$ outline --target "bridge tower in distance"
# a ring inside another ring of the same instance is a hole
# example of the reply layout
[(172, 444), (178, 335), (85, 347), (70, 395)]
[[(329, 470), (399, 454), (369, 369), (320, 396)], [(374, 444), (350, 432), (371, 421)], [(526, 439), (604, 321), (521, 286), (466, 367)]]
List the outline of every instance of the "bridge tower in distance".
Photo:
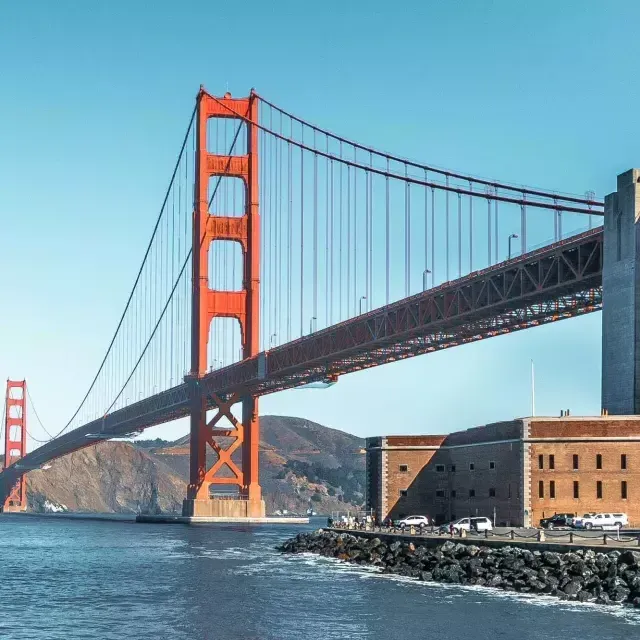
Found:
[[(26, 454), (26, 381), (15, 381), (7, 380), (5, 403), (5, 421), (4, 425), (5, 435), (5, 445), (4, 464), (5, 468), (13, 464)], [(2, 512), (13, 512), (26, 511), (27, 506), (25, 478), (22, 474), (12, 488), (2, 508)]]
[[(230, 397), (207, 396), (199, 381), (207, 371), (208, 342), (211, 322), (217, 317), (236, 319), (240, 326), (243, 359), (259, 353), (260, 247), (260, 225), (258, 191), (258, 98), (252, 93), (248, 98), (234, 99), (228, 92), (221, 99), (210, 95), (201, 87), (197, 100), (195, 177), (192, 252), (192, 308), (191, 371), (187, 378), (191, 388), (190, 431), (190, 479), (183, 507), (183, 516), (264, 517), (265, 511), (258, 474), (259, 423), (257, 398), (236, 393)], [(210, 290), (208, 256), (211, 244), (215, 239), (240, 243), (243, 256), (242, 289), (237, 291)], [(231, 118), (246, 123), (247, 152), (239, 155), (217, 155), (207, 150), (207, 121), (216, 118)], [(234, 217), (225, 212), (213, 214), (209, 211), (209, 181), (212, 177), (241, 179), (245, 189), (244, 215)], [(226, 500), (211, 498), (210, 487), (216, 485), (237, 485), (238, 499)], [(230, 408), (239, 401), (242, 405), (242, 421), (237, 421)], [(214, 451), (218, 457), (211, 467), (207, 468), (207, 449)], [(224, 449), (216, 440), (218, 436), (231, 439), (231, 444)], [(216, 413), (211, 420), (207, 420), (207, 406), (215, 406)], [(217, 426), (223, 416), (230, 422), (230, 429)], [(231, 456), (239, 449), (241, 456), (241, 468)]]

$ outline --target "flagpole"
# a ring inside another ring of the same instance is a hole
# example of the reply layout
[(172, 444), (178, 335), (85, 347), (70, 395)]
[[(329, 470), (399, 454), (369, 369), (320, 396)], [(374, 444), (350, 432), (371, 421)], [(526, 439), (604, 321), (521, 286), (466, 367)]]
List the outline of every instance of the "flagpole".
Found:
[(531, 358), (531, 415), (535, 417), (535, 387), (534, 366), (534, 362)]

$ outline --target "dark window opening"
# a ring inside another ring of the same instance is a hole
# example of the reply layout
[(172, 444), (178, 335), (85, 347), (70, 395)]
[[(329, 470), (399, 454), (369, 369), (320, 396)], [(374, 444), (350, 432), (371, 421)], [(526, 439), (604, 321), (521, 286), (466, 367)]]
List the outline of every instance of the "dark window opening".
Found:
[(544, 498), (544, 483), (541, 479), (541, 481), (539, 481), (539, 498)]
[(579, 483), (578, 481), (574, 481), (573, 484), (573, 491), (574, 499), (579, 499)]
[(489, 468), (490, 470), (494, 470), (496, 469), (496, 465), (495, 461), (490, 461), (489, 464)]
[(596, 469), (598, 469), (598, 470), (602, 469), (602, 456), (601, 454), (597, 454), (596, 457)]
[(445, 470), (445, 465), (441, 464), (437, 464), (439, 465), (436, 465), (436, 471), (439, 472), (444, 472)]
[(451, 465), (450, 470), (452, 472), (456, 472), (456, 465)]
[(602, 488), (602, 481), (597, 481), (596, 486), (596, 495), (597, 499), (602, 499), (603, 495)]
[(579, 468), (579, 455), (575, 454), (573, 456), (573, 468), (574, 470), (578, 470)]
[(475, 497), (475, 491), (474, 489), (470, 489), (469, 492), (469, 496), (470, 498)]
[(456, 490), (451, 490), (450, 495), (453, 498), (455, 498), (457, 494)]
[(470, 471), (474, 471), (475, 467), (475, 464), (474, 463), (470, 463), (469, 465), (469, 469)]
[(399, 492), (399, 496), (402, 497), (407, 497), (408, 493), (408, 490), (405, 489), (401, 489)]
[(555, 481), (550, 481), (549, 488), (549, 496), (550, 498), (555, 499), (556, 495), (555, 494)]
[(490, 488), (489, 491), (489, 497), (495, 497), (496, 495), (496, 489), (494, 488)]
[(404, 464), (400, 464), (402, 465), (399, 465), (399, 471), (402, 472), (407, 472), (408, 470), (408, 465)]
[(555, 457), (552, 453), (550, 456), (549, 454), (549, 469), (555, 469)]
[(621, 484), (621, 498), (625, 500), (628, 498), (627, 481), (622, 481)]
[(627, 455), (625, 454), (621, 454), (621, 469), (626, 470), (627, 468)]
[(436, 497), (440, 498), (444, 498), (445, 496), (445, 491), (443, 490), (436, 490)]
[(541, 453), (538, 457), (538, 468), (540, 469), (544, 469), (544, 457)]

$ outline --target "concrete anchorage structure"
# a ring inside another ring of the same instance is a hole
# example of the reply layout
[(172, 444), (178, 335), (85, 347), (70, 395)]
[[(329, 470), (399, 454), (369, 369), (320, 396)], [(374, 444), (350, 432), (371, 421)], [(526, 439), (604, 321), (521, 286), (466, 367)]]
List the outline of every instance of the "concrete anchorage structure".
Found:
[(602, 408), (610, 414), (629, 415), (640, 413), (640, 229), (638, 224), (640, 217), (640, 169), (631, 169), (617, 177), (617, 191), (608, 195), (605, 200), (603, 257), (602, 373)]
[(640, 489), (640, 416), (615, 416), (583, 417), (563, 416), (559, 417), (532, 417), (491, 424), (443, 436), (388, 436), (367, 439), (367, 507), (373, 510), (380, 521), (390, 517), (394, 519), (410, 515), (426, 515), (441, 523), (468, 516), (487, 516), (499, 525), (537, 526), (541, 518), (558, 513), (625, 512), (633, 524), (640, 525), (640, 502), (636, 498)]

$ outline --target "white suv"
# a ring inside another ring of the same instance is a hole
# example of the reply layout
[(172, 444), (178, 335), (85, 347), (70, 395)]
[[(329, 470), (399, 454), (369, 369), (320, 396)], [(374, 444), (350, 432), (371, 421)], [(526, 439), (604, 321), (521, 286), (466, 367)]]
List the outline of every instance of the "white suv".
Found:
[(620, 528), (628, 525), (628, 518), (626, 514), (622, 513), (599, 513), (581, 519), (579, 524), (580, 528), (589, 529), (599, 528), (602, 529), (610, 527), (613, 528)]
[(401, 520), (396, 525), (402, 529), (412, 526), (417, 527), (421, 529), (427, 527), (430, 523), (428, 517), (424, 516), (410, 516)]

